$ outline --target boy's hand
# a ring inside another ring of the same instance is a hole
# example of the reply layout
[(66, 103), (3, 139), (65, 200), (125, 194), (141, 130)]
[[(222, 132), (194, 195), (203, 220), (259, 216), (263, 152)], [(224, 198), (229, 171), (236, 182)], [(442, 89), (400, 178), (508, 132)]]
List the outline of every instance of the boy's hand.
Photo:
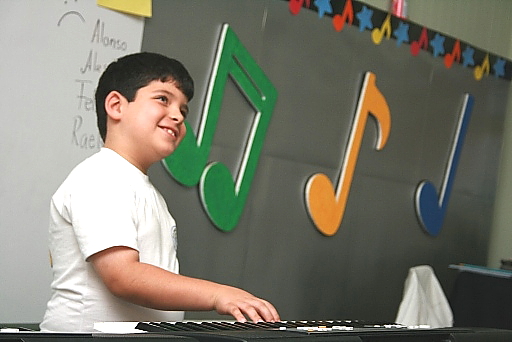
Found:
[(215, 310), (220, 314), (233, 316), (238, 322), (245, 322), (248, 318), (254, 322), (258, 322), (262, 321), (273, 322), (280, 321), (279, 314), (273, 305), (267, 301), (257, 297), (241, 289), (229, 286), (221, 285), (220, 289), (215, 296), (214, 305)]

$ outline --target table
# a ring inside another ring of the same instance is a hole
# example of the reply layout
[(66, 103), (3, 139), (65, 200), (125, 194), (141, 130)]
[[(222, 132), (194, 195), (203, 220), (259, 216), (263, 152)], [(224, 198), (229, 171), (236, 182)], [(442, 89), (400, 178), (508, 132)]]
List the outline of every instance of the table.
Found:
[(462, 271), (457, 276), (449, 300), (453, 313), (455, 327), (484, 327), (491, 328), (512, 329), (512, 278), (500, 277), (493, 275)]

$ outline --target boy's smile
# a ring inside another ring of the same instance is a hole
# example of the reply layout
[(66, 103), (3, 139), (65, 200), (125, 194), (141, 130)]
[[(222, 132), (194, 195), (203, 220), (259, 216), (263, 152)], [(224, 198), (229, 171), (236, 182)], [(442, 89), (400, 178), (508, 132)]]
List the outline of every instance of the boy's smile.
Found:
[(116, 151), (145, 173), (150, 165), (168, 156), (173, 153), (185, 136), (186, 128), (184, 121), (188, 111), (188, 101), (185, 95), (175, 86), (174, 82), (153, 81), (146, 86), (139, 89), (133, 101), (129, 102), (121, 95), (119, 105), (111, 116), (113, 124), (109, 126), (109, 135), (105, 146)]

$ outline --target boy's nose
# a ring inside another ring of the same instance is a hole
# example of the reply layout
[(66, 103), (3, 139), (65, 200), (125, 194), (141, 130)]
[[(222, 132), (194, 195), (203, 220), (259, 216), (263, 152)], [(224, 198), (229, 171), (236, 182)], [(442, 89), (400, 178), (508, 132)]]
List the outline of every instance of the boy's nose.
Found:
[(179, 122), (183, 122), (185, 119), (184, 115), (182, 114), (180, 110), (172, 110), (169, 112), (169, 116), (170, 116), (172, 120)]

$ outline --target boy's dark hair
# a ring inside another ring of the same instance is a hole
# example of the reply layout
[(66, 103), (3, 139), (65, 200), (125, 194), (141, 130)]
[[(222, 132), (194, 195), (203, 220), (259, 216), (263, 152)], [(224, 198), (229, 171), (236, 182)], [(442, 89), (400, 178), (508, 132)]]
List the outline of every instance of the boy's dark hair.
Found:
[(96, 91), (95, 98), (97, 117), (97, 124), (101, 137), (105, 142), (107, 131), (107, 116), (105, 108), (105, 100), (107, 95), (112, 91), (118, 91), (130, 102), (134, 101), (137, 91), (141, 88), (156, 80), (163, 82), (173, 81), (176, 87), (183, 92), (189, 102), (194, 94), (194, 87), (193, 80), (184, 66), (177, 60), (156, 53), (144, 52), (123, 56), (109, 65), (100, 77)]

